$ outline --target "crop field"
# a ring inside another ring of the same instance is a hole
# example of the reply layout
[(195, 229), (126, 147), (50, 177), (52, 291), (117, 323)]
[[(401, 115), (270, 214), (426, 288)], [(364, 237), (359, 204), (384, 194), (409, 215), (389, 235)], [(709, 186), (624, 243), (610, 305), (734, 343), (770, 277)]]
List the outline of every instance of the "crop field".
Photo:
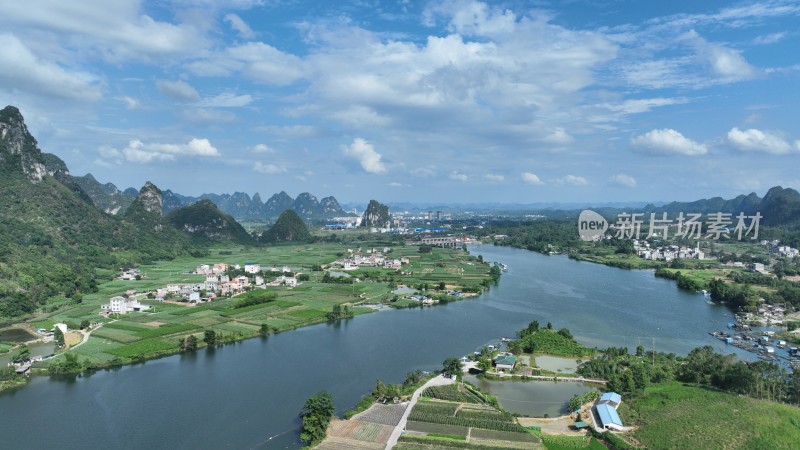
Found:
[(485, 410), (459, 410), (460, 404), (455, 402), (435, 401), (418, 402), (409, 416), (409, 421), (456, 426), (460, 427), (522, 433), (528, 434), (526, 430), (516, 422), (514, 416), (508, 413), (496, 410), (491, 411)]
[[(363, 252), (371, 248), (383, 249), (384, 244), (375, 236), (353, 234), (349, 243), (322, 243), (272, 246), (267, 248), (225, 247), (211, 248), (209, 256), (201, 258), (182, 257), (140, 266), (143, 279), (124, 281), (115, 279), (116, 272), (102, 271), (109, 280), (100, 284), (98, 292), (86, 294), (80, 304), (64, 306), (55, 312), (40, 314), (29, 321), (35, 325), (50, 329), (54, 323), (63, 322), (71, 329), (77, 329), (84, 320), (103, 323), (102, 327), (94, 331), (81, 353), (90, 363), (99, 364), (121, 357), (126, 362), (136, 359), (155, 357), (178, 352), (180, 339), (193, 334), (200, 339), (199, 346), (203, 346), (202, 338), (204, 330), (212, 330), (227, 340), (256, 337), (265, 323), (270, 332), (283, 331), (327, 321), (327, 314), (336, 305), (374, 304), (387, 302), (393, 298), (392, 286), (401, 284), (412, 285), (445, 283), (449, 286), (477, 288), (488, 278), (488, 266), (463, 252), (436, 248), (429, 254), (420, 254), (416, 246), (392, 245), (391, 258), (408, 258), (411, 263), (402, 268), (412, 273), (404, 275), (380, 268), (364, 268), (348, 273), (354, 277), (352, 283), (340, 284), (322, 283), (323, 272), (312, 270), (312, 266), (329, 264), (347, 254), (348, 249)], [(198, 265), (218, 262), (231, 264), (258, 263), (264, 268), (285, 266), (309, 275), (310, 279), (295, 287), (283, 286), (267, 287), (276, 297), (273, 301), (236, 308), (237, 297), (230, 299), (222, 298), (198, 306), (148, 300), (144, 294), (172, 283), (202, 283), (206, 277), (192, 273)], [(106, 318), (99, 315), (101, 308), (111, 297), (124, 294), (128, 290), (136, 291), (139, 302), (150, 306), (151, 310)], [(350, 308), (354, 316), (373, 312), (367, 308)], [(103, 345), (88, 345), (97, 339)], [(364, 238), (366, 242), (352, 242)]]
[(368, 409), (354, 416), (353, 419), (364, 422), (386, 425), (395, 426), (399, 423), (407, 407), (407, 404), (385, 404), (375, 403)]
[(540, 439), (533, 435), (528, 433), (513, 432), (479, 429), (473, 428), (470, 435), (472, 438), (499, 441), (530, 442), (540, 442)]
[(440, 386), (431, 386), (422, 393), (422, 397), (425, 397), (440, 400), (464, 403), (483, 403), (483, 400), (480, 396), (463, 385), (451, 384), (452, 385)]
[(420, 422), (409, 420), (407, 423), (407, 429), (413, 431), (431, 434), (445, 434), (461, 436), (467, 436), (470, 427), (434, 423)]
[(393, 426), (366, 422), (354, 419), (348, 420), (343, 420), (333, 419), (328, 427), (326, 437), (322, 443), (314, 448), (325, 450), (356, 450), (383, 449), (388, 441), (394, 428)]
[(429, 401), (424, 402), (418, 402), (414, 409), (414, 413), (425, 413), (443, 415), (455, 417), (456, 412), (459, 408), (459, 403), (449, 402)]

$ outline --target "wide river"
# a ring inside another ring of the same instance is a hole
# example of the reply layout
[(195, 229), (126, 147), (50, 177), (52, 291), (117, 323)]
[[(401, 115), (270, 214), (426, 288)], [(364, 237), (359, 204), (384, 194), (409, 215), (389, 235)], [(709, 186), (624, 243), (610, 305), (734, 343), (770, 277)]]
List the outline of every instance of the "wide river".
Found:
[(49, 448), (204, 449), (299, 448), (297, 415), (308, 396), (324, 389), (333, 394), (338, 411), (347, 410), (373, 388), (376, 378), (398, 384), (410, 370), (436, 370), (447, 356), (461, 356), (503, 336), (510, 336), (533, 320), (569, 328), (579, 341), (590, 346), (637, 346), (684, 354), (695, 347), (708, 344), (726, 352), (735, 351), (709, 336), (707, 332), (722, 329), (733, 317), (725, 308), (708, 304), (702, 295), (680, 291), (672, 281), (655, 278), (652, 271), (630, 271), (509, 248), (476, 245), (471, 253), (483, 255), (486, 260), (507, 263), (510, 268), (499, 284), (479, 298), (423, 309), (381, 311), (336, 324), (319, 325), (192, 354), (178, 355), (110, 371), (103, 371), (69, 381), (38, 377), (22, 389), (0, 395), (0, 447), (19, 449)]

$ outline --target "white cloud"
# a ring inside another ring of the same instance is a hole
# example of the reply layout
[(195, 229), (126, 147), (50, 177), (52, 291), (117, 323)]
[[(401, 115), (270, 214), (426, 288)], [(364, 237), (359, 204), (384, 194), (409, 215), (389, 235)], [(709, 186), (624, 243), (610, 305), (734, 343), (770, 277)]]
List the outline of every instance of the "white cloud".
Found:
[(388, 186), (396, 188), (410, 188), (411, 186), (412, 185), (398, 182), (391, 182), (387, 184), (389, 185)]
[(787, 154), (795, 150), (800, 150), (800, 142), (795, 143), (794, 148), (789, 142), (779, 135), (771, 132), (754, 129), (741, 130), (735, 127), (727, 133), (728, 141), (735, 147), (740, 150), (767, 153), (778, 155)]
[(304, 61), (300, 58), (292, 54), (283, 52), (263, 42), (251, 42), (227, 48), (223, 51), (212, 54), (206, 58), (189, 64), (188, 69), (197, 76), (229, 76), (239, 73), (256, 82), (272, 85), (287, 85), (305, 76), (306, 72)]
[(271, 154), (276, 153), (274, 149), (264, 144), (257, 144), (252, 148), (252, 152), (254, 153)]
[(272, 174), (272, 175), (286, 172), (286, 169), (282, 166), (277, 165), (273, 164), (265, 164), (257, 161), (254, 165), (253, 169), (258, 172), (268, 174)]
[(435, 166), (428, 166), (426, 167), (418, 167), (410, 170), (411, 175), (421, 178), (431, 178), (436, 176), (437, 172)]
[(644, 134), (631, 139), (631, 146), (636, 150), (646, 153), (662, 155), (679, 155), (694, 156), (707, 154), (708, 150), (706, 146), (695, 142), (685, 137), (678, 131), (671, 129), (655, 129)]
[(200, 99), (200, 95), (193, 87), (183, 80), (170, 81), (166, 80), (157, 80), (156, 83), (157, 88), (164, 94), (176, 100), (184, 102), (193, 102)]
[(461, 181), (463, 182), (468, 181), (469, 177), (465, 174), (461, 173), (457, 171), (453, 171), (448, 177), (452, 180)]
[(390, 119), (377, 113), (373, 108), (361, 105), (352, 105), (349, 107), (331, 112), (330, 117), (340, 122), (357, 128), (371, 126), (369, 127), (384, 126), (390, 123)]
[(541, 186), (545, 184), (537, 175), (529, 172), (525, 172), (523, 173), (522, 174), (522, 178), (525, 183), (537, 186)]
[(611, 176), (609, 180), (612, 184), (629, 187), (635, 187), (637, 184), (637, 180), (629, 175), (622, 173)]
[(504, 181), (505, 179), (506, 178), (502, 175), (496, 174), (485, 174), (484, 177), (485, 178), (490, 181), (497, 182)]
[(599, 107), (610, 110), (610, 111), (626, 115), (645, 113), (656, 107), (659, 107), (687, 103), (689, 99), (681, 97), (679, 98), (655, 98), (633, 99), (628, 100), (618, 103), (605, 103), (598, 105)]
[(588, 185), (588, 181), (584, 177), (572, 175), (567, 175), (564, 177), (556, 180), (556, 184), (568, 184), (574, 186), (583, 186)]
[(85, 101), (96, 101), (102, 98), (101, 90), (97, 78), (85, 72), (69, 71), (55, 63), (43, 60), (33, 54), (29, 48), (15, 36), (11, 34), (0, 34), (0, 84), (4, 88), (9, 88), (43, 96)]
[(99, 150), (100, 157), (107, 160), (118, 160), (123, 157), (129, 162), (148, 163), (154, 161), (165, 161), (174, 160), (178, 157), (185, 156), (215, 157), (220, 155), (219, 151), (206, 139), (200, 139), (194, 138), (185, 144), (144, 143), (136, 139), (130, 141), (127, 147), (120, 150), (108, 147), (101, 147)]
[(544, 138), (544, 141), (550, 143), (563, 145), (571, 143), (574, 139), (567, 133), (565, 129), (558, 127), (552, 132)]
[(252, 39), (256, 37), (257, 33), (252, 30), (248, 24), (237, 15), (232, 13), (230, 13), (224, 16), (223, 20), (230, 25), (232, 29), (236, 30), (242, 38), (248, 39)]
[(279, 138), (287, 140), (305, 139), (317, 137), (321, 135), (322, 131), (315, 126), (307, 125), (296, 125), (282, 126), (268, 125), (255, 128), (258, 131), (265, 132), (273, 135)]
[(214, 97), (203, 99), (200, 103), (201, 106), (208, 107), (227, 108), (238, 107), (243, 107), (249, 105), (253, 100), (252, 96), (248, 94), (242, 95), (237, 95), (229, 92), (220, 94)]
[(221, 111), (213, 109), (201, 108), (188, 108), (181, 111), (180, 115), (186, 120), (195, 124), (212, 124), (224, 122), (231, 122), (236, 119), (236, 115), (229, 111)]
[(109, 60), (120, 61), (132, 59), (143, 60), (158, 59), (169, 56), (190, 54), (206, 46), (208, 41), (201, 30), (189, 23), (174, 24), (154, 19), (142, 11), (144, 3), (139, 0), (91, 1), (30, 0), (25, 2), (13, 1), (0, 1), (0, 27), (17, 31), (41, 38), (40, 29), (56, 34), (58, 40), (71, 47), (76, 46), (84, 51), (97, 53)]
[(707, 64), (712, 74), (728, 82), (752, 79), (758, 75), (758, 71), (746, 61), (739, 51), (724, 46), (719, 44), (709, 42), (703, 38), (695, 31), (691, 30), (685, 36), (694, 46), (697, 52), (697, 56)]
[(353, 142), (350, 146), (340, 146), (344, 155), (353, 158), (359, 162), (364, 171), (374, 174), (378, 174), (386, 172), (386, 167), (381, 161), (381, 155), (375, 151), (372, 144), (362, 138), (355, 138)]
[(756, 37), (753, 41), (754, 44), (759, 45), (766, 45), (776, 43), (782, 40), (786, 37), (786, 32), (778, 32)]
[(124, 96), (120, 99), (125, 103), (126, 109), (131, 110), (135, 109), (139, 109), (141, 106), (140, 102), (138, 100), (128, 96)]
[(446, 0), (433, 3), (426, 8), (423, 19), (426, 24), (430, 26), (434, 24), (436, 19), (443, 16), (448, 22), (448, 26), (451, 31), (466, 35), (488, 36), (512, 33), (516, 27), (517, 18), (512, 11), (498, 7), (490, 8), (485, 2), (471, 1), (461, 1)]

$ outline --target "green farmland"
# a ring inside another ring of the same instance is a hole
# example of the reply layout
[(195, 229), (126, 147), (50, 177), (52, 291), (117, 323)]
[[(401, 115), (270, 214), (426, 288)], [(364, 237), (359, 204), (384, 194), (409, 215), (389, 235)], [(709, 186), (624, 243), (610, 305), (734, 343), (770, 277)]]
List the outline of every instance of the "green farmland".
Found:
[[(101, 284), (98, 292), (85, 295), (81, 303), (65, 305), (53, 312), (37, 314), (26, 323), (51, 327), (53, 323), (64, 322), (72, 329), (78, 329), (82, 321), (102, 323), (84, 345), (67, 351), (77, 353), (84, 368), (107, 367), (180, 352), (179, 342), (195, 335), (201, 348), (206, 330), (214, 331), (218, 342), (229, 342), (257, 336), (264, 332), (273, 333), (324, 322), (335, 305), (347, 305), (355, 316), (373, 311), (353, 306), (372, 304), (388, 304), (392, 301), (409, 302), (391, 293), (395, 286), (406, 285), (443, 295), (438, 289), (443, 282), (450, 289), (481, 292), (490, 278), (488, 266), (462, 251), (436, 248), (431, 253), (421, 254), (416, 246), (393, 245), (389, 258), (408, 258), (410, 263), (403, 266), (404, 273), (395, 270), (371, 267), (348, 272), (351, 281), (344, 283), (323, 283), (324, 271), (315, 270), (347, 255), (349, 250), (365, 252), (370, 248), (382, 249), (385, 244), (368, 242), (325, 243), (274, 246), (265, 248), (224, 247), (211, 249), (209, 256), (201, 258), (180, 258), (139, 267), (143, 279), (124, 281), (111, 278), (117, 274), (108, 274), (109, 280)], [(202, 283), (206, 276), (192, 273), (198, 265), (219, 263), (242, 264), (246, 262), (260, 263), (262, 267), (287, 267), (308, 275), (309, 279), (295, 287), (277, 286), (265, 288), (276, 296), (263, 303), (237, 307), (239, 297), (223, 298), (195, 306), (184, 303), (159, 302), (147, 299), (145, 294), (172, 283)], [(134, 290), (142, 303), (152, 306), (151, 310), (106, 318), (99, 315), (101, 308), (111, 297), (124, 294), (128, 290)]]

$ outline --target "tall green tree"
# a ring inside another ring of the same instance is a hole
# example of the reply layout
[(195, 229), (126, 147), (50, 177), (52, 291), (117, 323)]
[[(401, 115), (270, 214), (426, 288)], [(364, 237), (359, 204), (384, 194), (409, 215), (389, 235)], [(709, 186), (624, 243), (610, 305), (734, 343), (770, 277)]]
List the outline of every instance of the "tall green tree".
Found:
[(56, 327), (55, 326), (54, 336), (56, 343), (59, 348), (63, 348), (65, 344), (64, 335), (60, 328)]
[(301, 432), (300, 439), (310, 446), (320, 442), (325, 436), (326, 430), (335, 411), (332, 396), (325, 390), (314, 395), (307, 400), (300, 414), (303, 424)]
[(443, 365), (443, 373), (447, 375), (454, 376), (461, 373), (462, 369), (462, 365), (458, 358), (451, 357), (444, 360)]
[(216, 345), (217, 339), (216, 332), (213, 330), (205, 330), (204, 335), (204, 342), (210, 347), (212, 347)]

